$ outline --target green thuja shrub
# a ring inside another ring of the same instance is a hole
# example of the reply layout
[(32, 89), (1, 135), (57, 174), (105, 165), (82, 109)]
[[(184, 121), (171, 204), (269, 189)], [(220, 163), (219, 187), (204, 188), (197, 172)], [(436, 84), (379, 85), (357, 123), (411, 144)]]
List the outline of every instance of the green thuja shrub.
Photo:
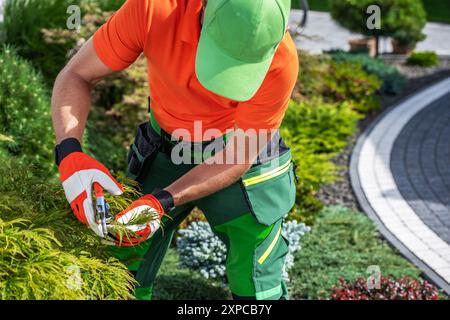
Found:
[(0, 300), (45, 300), (50, 299), (54, 300), (73, 299), (128, 299), (132, 297), (130, 293), (133, 287), (134, 281), (124, 265), (112, 258), (100, 259), (85, 253), (73, 254), (60, 249), (61, 245), (49, 229), (33, 227), (30, 221), (19, 219), (6, 222), (0, 218)]
[(29, 63), (18, 57), (14, 49), (7, 47), (0, 47), (0, 134), (10, 139), (0, 139), (0, 152), (15, 156), (17, 160), (32, 166), (49, 171), (53, 168), (53, 151), (54, 141), (52, 130), (49, 93), (45, 88), (41, 75), (34, 71)]
[(297, 207), (293, 213), (293, 217), (309, 224), (313, 222), (315, 213), (321, 209), (321, 204), (314, 196), (315, 192), (319, 190), (322, 185), (333, 182), (337, 179), (336, 172), (338, 168), (331, 160), (346, 147), (349, 138), (355, 133), (357, 120), (361, 117), (349, 103), (332, 104), (316, 99), (299, 103), (292, 101), (288, 110), (281, 128), (281, 134), (291, 148), (294, 160), (298, 166), (297, 173), (299, 180), (297, 187)]
[[(128, 299), (135, 283), (124, 264), (110, 256), (98, 236), (75, 218), (66, 200), (59, 182), (47, 178), (44, 173), (16, 162), (13, 158), (8, 160), (3, 153), (0, 157), (0, 184), (2, 188), (0, 195), (0, 299)], [(115, 197), (115, 202), (109, 195), (108, 199), (115, 212), (127, 206), (137, 194), (127, 188), (124, 197)]]
[(407, 60), (407, 64), (410, 65), (424, 67), (430, 67), (435, 66), (439, 64), (439, 59), (438, 55), (434, 52), (430, 51), (427, 51), (423, 52), (413, 52), (409, 57)]

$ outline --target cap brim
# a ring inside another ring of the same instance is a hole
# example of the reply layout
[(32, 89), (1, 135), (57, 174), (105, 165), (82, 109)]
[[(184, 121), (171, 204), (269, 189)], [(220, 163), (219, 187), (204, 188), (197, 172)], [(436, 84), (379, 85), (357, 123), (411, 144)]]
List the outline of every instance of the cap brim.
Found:
[(205, 88), (219, 95), (235, 101), (247, 101), (253, 97), (260, 87), (265, 77), (273, 59), (273, 55), (266, 60), (256, 63), (249, 63), (237, 60), (225, 54), (215, 43), (210, 37), (207, 32), (202, 32), (197, 50), (196, 63), (196, 74), (199, 81)]

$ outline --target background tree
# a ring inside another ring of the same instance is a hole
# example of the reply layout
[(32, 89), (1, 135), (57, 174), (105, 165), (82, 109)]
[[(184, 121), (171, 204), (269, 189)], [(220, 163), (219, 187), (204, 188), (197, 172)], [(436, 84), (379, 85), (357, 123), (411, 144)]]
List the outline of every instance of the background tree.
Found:
[[(414, 48), (417, 42), (425, 39), (425, 35), (422, 31), (426, 23), (426, 13), (421, 0), (333, 0), (331, 4), (331, 15), (341, 26), (353, 32), (362, 34), (369, 37), (377, 37), (377, 41), (380, 36), (392, 37), (395, 44), (409, 49)], [(381, 11), (381, 29), (369, 29), (367, 25), (367, 21), (370, 15), (367, 12), (367, 8), (372, 5), (376, 5), (380, 7)]]

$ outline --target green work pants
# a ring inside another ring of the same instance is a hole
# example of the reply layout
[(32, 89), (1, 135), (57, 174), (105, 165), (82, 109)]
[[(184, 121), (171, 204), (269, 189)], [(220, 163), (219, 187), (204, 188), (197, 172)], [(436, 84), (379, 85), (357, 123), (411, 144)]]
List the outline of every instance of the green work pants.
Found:
[[(295, 201), (295, 173), (289, 150), (280, 156), (270, 161), (252, 167), (240, 180), (228, 187), (202, 199), (175, 208), (163, 220), (163, 227), (157, 231), (152, 238), (135, 247), (111, 247), (112, 253), (127, 264), (130, 270), (136, 271), (136, 278), (139, 284), (135, 291), (136, 299), (151, 299), (153, 282), (179, 224), (187, 217), (193, 208), (197, 207), (203, 211), (213, 231), (227, 246), (226, 273), (229, 287), (235, 297), (252, 298), (260, 300), (287, 299), (287, 292), (282, 276), (285, 257), (288, 252), (288, 243), (281, 233), (283, 218), (291, 209)], [(151, 158), (151, 163), (142, 166), (144, 171), (139, 174), (144, 194), (166, 187), (192, 169), (196, 165), (184, 164), (174, 164), (167, 153), (158, 151), (151, 157), (139, 154), (135, 157), (141, 161)], [(130, 153), (139, 153), (139, 148), (132, 146)]]

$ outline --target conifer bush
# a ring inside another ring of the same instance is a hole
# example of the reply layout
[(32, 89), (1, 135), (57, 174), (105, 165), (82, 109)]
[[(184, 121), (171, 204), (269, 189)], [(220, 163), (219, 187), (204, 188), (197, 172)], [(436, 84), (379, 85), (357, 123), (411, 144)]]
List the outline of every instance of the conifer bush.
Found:
[(282, 235), (288, 240), (289, 244), (289, 252), (286, 257), (285, 264), (283, 270), (283, 277), (286, 282), (290, 282), (289, 271), (294, 265), (294, 254), (301, 249), (300, 240), (305, 234), (311, 230), (311, 228), (302, 223), (295, 220), (287, 221), (283, 224)]
[(17, 157), (17, 160), (32, 166), (49, 171), (53, 168), (53, 152), (54, 140), (52, 130), (49, 95), (44, 85), (42, 76), (34, 70), (29, 63), (18, 57), (14, 49), (5, 46), (0, 48), (0, 123), (1, 133), (5, 138), (0, 140), (0, 152)]
[(61, 249), (61, 244), (49, 229), (33, 227), (30, 221), (19, 219), (4, 221), (0, 218), (0, 300), (34, 300), (93, 299), (131, 299), (131, 291), (134, 283), (125, 266), (118, 261), (111, 258), (99, 259), (87, 253), (81, 253), (75, 254)]
[[(0, 299), (130, 299), (135, 282), (123, 264), (110, 256), (98, 236), (75, 218), (66, 200), (59, 182), (48, 178), (36, 169), (32, 169), (10, 158), (0, 155), (0, 184), (2, 188), (0, 195)], [(126, 206), (131, 200), (122, 199), (122, 206)]]

